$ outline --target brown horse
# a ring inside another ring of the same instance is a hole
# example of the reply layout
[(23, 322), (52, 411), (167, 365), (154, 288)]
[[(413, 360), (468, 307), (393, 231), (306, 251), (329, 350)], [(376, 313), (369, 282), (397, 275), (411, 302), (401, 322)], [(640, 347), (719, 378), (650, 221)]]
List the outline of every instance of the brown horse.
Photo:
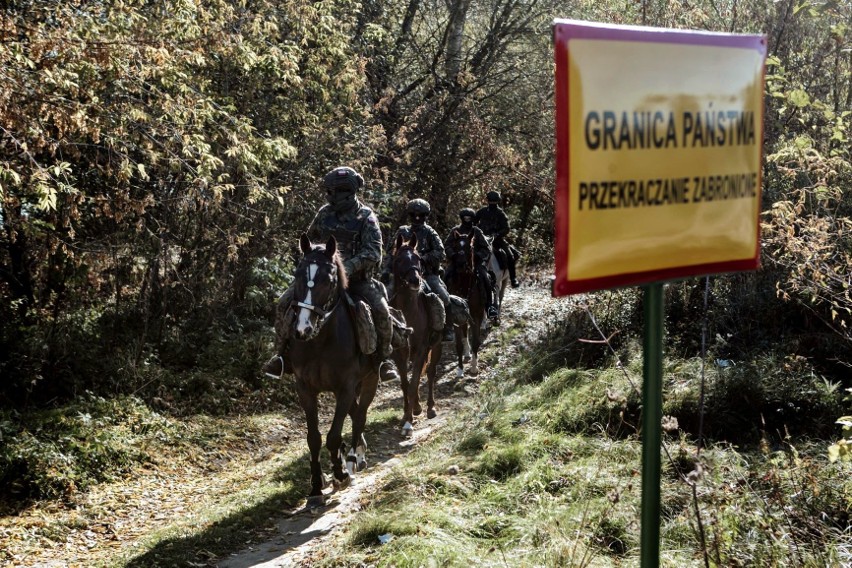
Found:
[[(400, 373), (404, 404), (402, 435), (407, 437), (412, 435), (413, 431), (414, 416), (422, 413), (419, 390), (421, 376), (426, 373), (428, 386), (427, 417), (434, 418), (437, 414), (434, 398), (434, 389), (437, 373), (437, 365), (442, 355), (441, 335), (431, 329), (426, 301), (426, 293), (422, 275), (422, 260), (416, 250), (417, 239), (415, 234), (405, 243), (402, 235), (398, 235), (393, 251), (392, 268), (394, 283), (394, 293), (389, 305), (403, 312), (406, 323), (413, 331), (406, 344), (396, 349), (393, 356), (395, 362)], [(408, 366), (411, 362), (411, 379), (408, 378)]]
[[(310, 452), (311, 490), (308, 499), (308, 507), (325, 503), (323, 472), (319, 459), (322, 442), (318, 417), (318, 395), (322, 392), (333, 392), (336, 402), (334, 417), (326, 439), (326, 446), (331, 456), (334, 487), (339, 490), (349, 485), (353, 473), (366, 467), (366, 442), (363, 435), (368, 407), (374, 398), (379, 380), (380, 359), (376, 354), (366, 355), (360, 350), (355, 331), (355, 321), (346, 299), (347, 280), (340, 257), (337, 253), (337, 243), (333, 235), (325, 245), (313, 245), (304, 233), (299, 241), (303, 257), (297, 267), (293, 284), (296, 315), (289, 351), (295, 377), (295, 385), (307, 422), (307, 439)], [(347, 413), (352, 420), (352, 447), (343, 467), (345, 448), (342, 439), (342, 429)]]
[(446, 282), (449, 293), (467, 300), (472, 322), (455, 326), (455, 341), (458, 360), (456, 373), (457, 377), (462, 377), (464, 373), (464, 362), (470, 360), (469, 372), (473, 375), (478, 375), (478, 354), (481, 344), (481, 335), (482, 325), (485, 318), (485, 303), (474, 265), (475, 238), (472, 234), (469, 238), (460, 235), (455, 229), (452, 236), (460, 246), (449, 259), (449, 268)]

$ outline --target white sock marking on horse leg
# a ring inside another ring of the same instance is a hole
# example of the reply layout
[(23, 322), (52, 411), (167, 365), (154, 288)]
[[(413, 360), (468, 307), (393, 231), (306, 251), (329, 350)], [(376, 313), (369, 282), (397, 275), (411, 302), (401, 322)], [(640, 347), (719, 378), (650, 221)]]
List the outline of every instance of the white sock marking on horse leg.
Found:
[(351, 475), (353, 475), (357, 469), (357, 456), (354, 448), (350, 449), (346, 459), (346, 466), (347, 472)]
[(366, 446), (360, 443), (355, 449), (356, 456), (358, 469), (360, 471), (366, 468), (367, 464), (366, 455)]
[(402, 435), (406, 437), (410, 437), (412, 435), (413, 431), (413, 426), (410, 422), (406, 421), (403, 426), (402, 431)]

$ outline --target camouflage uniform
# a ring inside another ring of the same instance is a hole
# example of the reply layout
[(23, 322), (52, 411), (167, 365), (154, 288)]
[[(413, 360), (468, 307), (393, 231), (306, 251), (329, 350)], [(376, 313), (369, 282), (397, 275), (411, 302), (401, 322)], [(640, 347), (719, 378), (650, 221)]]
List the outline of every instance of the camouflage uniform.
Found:
[[(490, 317), (496, 317), (496, 307), (494, 303), (495, 294), (493, 288), (493, 281), (486, 268), (485, 263), (488, 259), (492, 251), (490, 246), (484, 235), (482, 230), (471, 223), (462, 223), (452, 228), (444, 244), (446, 254), (450, 258), (462, 250), (461, 240), (474, 238), (474, 268)], [(452, 274), (447, 274), (448, 281)], [(452, 265), (449, 270), (453, 270)], [(470, 211), (472, 217), (473, 212)]]
[[(382, 239), (377, 217), (371, 209), (354, 196), (363, 183), (361, 176), (349, 168), (338, 168), (326, 174), (324, 181), (329, 197), (329, 204), (322, 206), (308, 228), (307, 235), (312, 242), (325, 242), (333, 234), (349, 281), (349, 291), (365, 300), (371, 307), (378, 340), (378, 349), (383, 359), (391, 354), (392, 326), (386, 297), (383, 286), (373, 278), (382, 260)], [(293, 310), (289, 308), (293, 300), (294, 291), (292, 285), (278, 298), (276, 323), (276, 348), (279, 356), (284, 356), (292, 327)], [(351, 191), (337, 191), (338, 186), (348, 190), (347, 182), (355, 183), (354, 179), (358, 180), (357, 185), (352, 185)], [(289, 361), (283, 358), (284, 372), (289, 372)]]
[[(449, 296), (446, 287), (439, 274), (440, 269), (445, 259), (445, 250), (438, 234), (432, 227), (425, 223), (417, 225), (407, 225), (401, 226), (387, 247), (385, 265), (383, 272), (385, 274), (392, 275), (392, 251), (393, 245), (400, 234), (406, 242), (415, 233), (417, 237), (417, 251), (423, 261), (424, 269), (423, 277), (432, 292), (440, 298), (445, 308), (449, 307)], [(391, 279), (387, 293), (392, 296), (393, 284)]]
[(413, 236), (417, 236), (417, 251), (423, 263), (423, 277), (430, 292), (426, 294), (426, 301), (430, 316), (432, 330), (444, 332), (444, 339), (449, 340), (453, 334), (450, 314), (451, 304), (450, 297), (439, 274), (442, 263), (445, 257), (443, 245), (437, 233), (425, 222), (431, 212), (431, 207), (425, 199), (416, 198), (409, 201), (405, 209), (412, 223), (401, 227), (388, 245), (387, 258), (382, 277), (389, 287), (389, 295), (393, 297), (392, 261), (393, 263), (392, 249), (399, 237), (407, 241)]
[(476, 213), (475, 222), (485, 235), (494, 237), (493, 245), (495, 250), (500, 250), (504, 252), (513, 288), (517, 286), (515, 256), (517, 252), (505, 239), (510, 229), (508, 218), (498, 203), (501, 199), (499, 193), (493, 191), (488, 193), (489, 206), (480, 208)]

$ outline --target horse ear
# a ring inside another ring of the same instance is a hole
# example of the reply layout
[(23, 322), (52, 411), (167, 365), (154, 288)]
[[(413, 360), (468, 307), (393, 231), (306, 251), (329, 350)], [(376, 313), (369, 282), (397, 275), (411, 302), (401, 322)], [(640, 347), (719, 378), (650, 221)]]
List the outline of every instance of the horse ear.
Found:
[(395, 241), (395, 245), (394, 249), (397, 250), (402, 246), (403, 242), (403, 237), (401, 233), (399, 235), (398, 233)]
[(307, 234), (303, 233), (300, 237), (300, 248), (303, 254), (308, 254), (311, 250), (311, 244)]
[(332, 259), (337, 251), (337, 242), (335, 237), (332, 234), (326, 244), (325, 251), (326, 256)]
[(411, 237), (409, 238), (408, 245), (413, 248), (416, 249), (417, 243), (417, 237), (416, 233), (412, 233)]

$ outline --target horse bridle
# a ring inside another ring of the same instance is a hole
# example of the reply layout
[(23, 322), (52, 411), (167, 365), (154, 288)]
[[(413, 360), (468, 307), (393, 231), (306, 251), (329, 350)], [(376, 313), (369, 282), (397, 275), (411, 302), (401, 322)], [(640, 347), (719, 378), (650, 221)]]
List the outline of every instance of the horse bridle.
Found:
[[(394, 267), (396, 267), (396, 257), (403, 249), (407, 249), (411, 251), (411, 256), (417, 259), (417, 264), (410, 266), (406, 269), (405, 274), (400, 274), (400, 276), (405, 276), (410, 271), (416, 272), (422, 283), (423, 281), (423, 260), (414, 248), (407, 245), (399, 248), (394, 255)], [(397, 290), (399, 288), (400, 282), (394, 282), (393, 294), (396, 296)], [(396, 279), (396, 270), (394, 270), (394, 279)]]
[[(334, 282), (334, 289), (325, 303), (321, 306), (302, 301), (298, 301), (290, 307), (295, 310), (299, 308), (307, 309), (319, 317), (312, 333), (304, 340), (309, 340), (316, 336), (330, 317), (339, 302), (341, 295), (338, 289), (338, 281), (336, 275), (337, 267), (334, 263), (328, 262), (312, 260), (308, 262), (308, 269), (313, 266), (329, 266), (331, 274), (335, 275)], [(309, 290), (313, 288), (315, 284), (314, 279), (316, 272), (312, 273), (308, 273), (306, 285)]]

